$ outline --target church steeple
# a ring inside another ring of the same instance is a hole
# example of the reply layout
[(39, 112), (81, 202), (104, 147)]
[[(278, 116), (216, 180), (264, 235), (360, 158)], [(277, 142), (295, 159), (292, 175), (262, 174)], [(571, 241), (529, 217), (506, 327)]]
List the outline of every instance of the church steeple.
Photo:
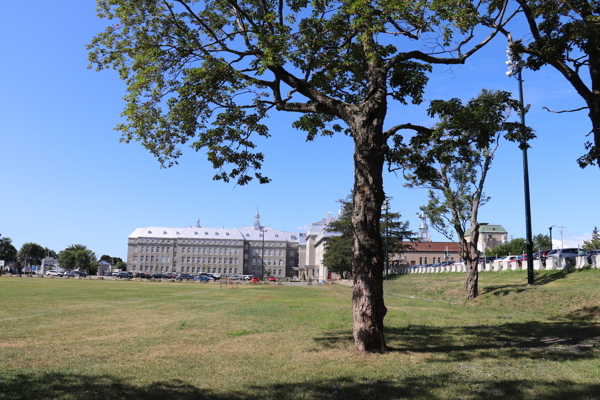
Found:
[(260, 215), (258, 209), (258, 205), (257, 207), (257, 211), (255, 215), (254, 228), (255, 230), (259, 230), (261, 229), (260, 220)]
[(200, 221), (200, 220), (198, 217), (196, 223), (196, 228), (201, 228)]
[(429, 236), (428, 230), (428, 226), (426, 222), (426, 217), (424, 213), (422, 212), (420, 216), (421, 224), (420, 222), (419, 232), (420, 236), (420, 241), (425, 242), (429, 242), (432, 240)]

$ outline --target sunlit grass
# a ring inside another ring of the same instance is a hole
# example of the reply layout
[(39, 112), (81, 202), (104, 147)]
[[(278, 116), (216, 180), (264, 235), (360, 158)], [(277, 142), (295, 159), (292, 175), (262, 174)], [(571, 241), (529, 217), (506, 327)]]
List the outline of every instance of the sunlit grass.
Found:
[(339, 285), (299, 287), (275, 285), (243, 285), (238, 289), (220, 289), (218, 284), (98, 281), (0, 277), (0, 399), (96, 399), (113, 398), (134, 399), (161, 398), (192, 399), (308, 399), (312, 398), (389, 399), (597, 399), (600, 388), (599, 269), (566, 273), (559, 271), (538, 273), (536, 286), (527, 287), (525, 271), (481, 274), (480, 297), (471, 303), (464, 300), (464, 276), (458, 273), (405, 275), (386, 282), (386, 340), (391, 352), (381, 355), (357, 355), (352, 337), (351, 288)]

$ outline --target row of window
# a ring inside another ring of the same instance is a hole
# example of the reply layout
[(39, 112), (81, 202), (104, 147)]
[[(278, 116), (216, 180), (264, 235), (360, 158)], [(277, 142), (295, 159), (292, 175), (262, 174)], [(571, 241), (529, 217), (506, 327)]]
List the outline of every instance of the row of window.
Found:
[[(242, 245), (243, 241), (239, 240), (215, 240), (213, 239), (209, 240), (187, 239), (180, 239), (176, 241), (177, 243), (194, 244), (201, 244), (224, 245)], [(137, 243), (167, 243), (169, 244), (174, 242), (173, 240), (163, 239), (139, 239)]]
[(210, 254), (233, 255), (239, 255), (240, 249), (238, 248), (217, 248), (195, 247), (181, 247), (181, 254)]
[(229, 264), (234, 265), (240, 264), (239, 258), (206, 257), (181, 257), (181, 263), (191, 263), (214, 264)]
[[(239, 274), (240, 269), (236, 268), (232, 268), (214, 267), (211, 268), (207, 267), (181, 267), (180, 272), (192, 273), (209, 272), (215, 273), (234, 274)], [(160, 272), (169, 272), (169, 267), (148, 265), (142, 266), (132, 265), (132, 271), (149, 272), (159, 273)], [(174, 266), (170, 272), (176, 272)]]
[[(271, 266), (271, 265), (275, 266), (277, 265), (282, 266), (283, 264), (283, 260), (277, 260), (265, 259), (264, 261), (265, 265)], [(252, 265), (261, 265), (261, 259), (254, 259), (253, 257), (252, 261)]]
[[(268, 256), (277, 256), (279, 255), (280, 257), (284, 255), (284, 251), (280, 249), (280, 250), (267, 249), (266, 251), (265, 249), (265, 255)], [(253, 249), (252, 251), (252, 255), (257, 256), (261, 256), (262, 254), (262, 250), (260, 249)]]
[[(155, 257), (146, 255), (147, 256), (141, 255), (140, 257), (140, 261), (144, 261), (148, 262), (148, 261), (152, 262), (155, 261)], [(170, 261), (170, 257), (158, 256), (156, 256), (156, 261), (164, 263), (164, 262), (169, 263)], [(134, 255), (133, 257), (133, 261), (136, 262), (138, 257)]]
[[(428, 261), (428, 257), (420, 257), (419, 260), (419, 265), (425, 264), (429, 264)], [(436, 257), (432, 257), (432, 264), (435, 264), (436, 262)], [(442, 258), (441, 257), (437, 257), (437, 263), (442, 262)], [(449, 261), (454, 261), (454, 257), (450, 257)]]

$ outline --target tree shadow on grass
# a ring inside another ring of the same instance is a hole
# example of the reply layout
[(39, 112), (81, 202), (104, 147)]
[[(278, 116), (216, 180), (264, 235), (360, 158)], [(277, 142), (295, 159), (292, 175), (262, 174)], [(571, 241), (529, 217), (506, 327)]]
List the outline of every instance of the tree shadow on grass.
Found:
[(546, 381), (542, 380), (497, 379), (493, 377), (482, 379), (472, 377), (467, 374), (441, 374), (410, 376), (404, 378), (372, 379), (342, 376), (310, 381), (293, 381), (283, 384), (258, 384), (245, 388), (236, 388), (235, 384), (224, 390), (206, 390), (178, 380), (156, 382), (146, 386), (138, 386), (125, 380), (110, 376), (93, 376), (59, 373), (37, 375), (19, 375), (9, 378), (0, 378), (0, 398), (8, 400), (36, 399), (41, 400), (59, 399), (80, 400), (105, 400), (109, 399), (146, 400), (162, 399), (173, 400), (271, 400), (326, 399), (360, 400), (373, 399), (387, 400), (396, 399), (419, 399), (436, 400), (460, 398), (466, 400), (593, 400), (600, 391), (600, 384), (577, 383), (567, 380)]
[(557, 280), (566, 278), (569, 273), (574, 272), (571, 270), (565, 269), (561, 270), (538, 272), (534, 272), (534, 285), (532, 286), (525, 283), (520, 284), (489, 286), (485, 286), (481, 296), (490, 293), (496, 296), (506, 296), (512, 293), (520, 293), (548, 284)]
[[(561, 320), (545, 322), (535, 321), (489, 325), (442, 327), (423, 325), (413, 325), (401, 328), (385, 327), (385, 333), (389, 351), (396, 351), (429, 354), (446, 354), (445, 362), (468, 361), (482, 357), (507, 360), (530, 359), (538, 360), (542, 359), (560, 362), (592, 359), (600, 356), (600, 332), (598, 324), (593, 322), (598, 312), (598, 307), (587, 307), (565, 316)], [(353, 339), (350, 331), (332, 331), (314, 339), (321, 348), (342, 348), (350, 345)]]

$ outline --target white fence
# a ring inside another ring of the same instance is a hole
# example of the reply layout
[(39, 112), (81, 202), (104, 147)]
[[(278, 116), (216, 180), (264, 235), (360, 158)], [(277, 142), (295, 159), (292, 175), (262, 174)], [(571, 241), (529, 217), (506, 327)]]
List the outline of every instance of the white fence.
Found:
[[(441, 267), (418, 267), (392, 268), (390, 272), (398, 274), (427, 273), (462, 272), (466, 272), (466, 268), (463, 262)], [(527, 269), (527, 262), (520, 263), (513, 261), (508, 262), (497, 260), (492, 263), (478, 264), (478, 271), (495, 271), (493, 272)], [(534, 270), (555, 270), (567, 268), (566, 259), (561, 259), (547, 258), (545, 267), (538, 259), (533, 261)], [(587, 256), (577, 256), (574, 266), (575, 269), (594, 268), (600, 269), (600, 255), (591, 256), (591, 265)]]

